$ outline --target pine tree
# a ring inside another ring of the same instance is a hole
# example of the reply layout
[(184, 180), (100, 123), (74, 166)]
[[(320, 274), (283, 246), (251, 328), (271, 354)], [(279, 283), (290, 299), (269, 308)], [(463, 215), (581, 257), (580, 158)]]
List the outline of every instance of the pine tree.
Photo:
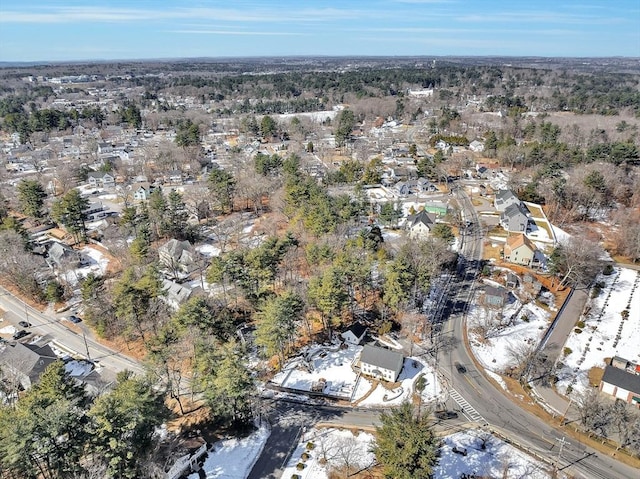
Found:
[(384, 477), (391, 479), (430, 479), (433, 475), (433, 471), (438, 461), (438, 440), (426, 415), (420, 416), (411, 403), (406, 402), (399, 407), (388, 412), (383, 412), (380, 418), (382, 425), (376, 429), (377, 435), (376, 442), (373, 451), (378, 461), (382, 466)]

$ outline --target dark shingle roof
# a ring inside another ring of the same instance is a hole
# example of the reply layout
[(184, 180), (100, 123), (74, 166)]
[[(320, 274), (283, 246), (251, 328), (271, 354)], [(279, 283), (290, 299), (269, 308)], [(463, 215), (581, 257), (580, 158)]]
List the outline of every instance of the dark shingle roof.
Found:
[(355, 337), (360, 338), (361, 338), (364, 333), (366, 332), (367, 328), (366, 326), (359, 322), (356, 322), (349, 327), (343, 332), (351, 331), (354, 335)]
[(402, 354), (394, 351), (370, 345), (365, 345), (361, 354), (360, 361), (371, 365), (394, 371), (398, 374), (402, 368), (404, 359)]
[(640, 375), (633, 374), (621, 369), (611, 366), (606, 366), (602, 381), (632, 392), (636, 394), (640, 394)]

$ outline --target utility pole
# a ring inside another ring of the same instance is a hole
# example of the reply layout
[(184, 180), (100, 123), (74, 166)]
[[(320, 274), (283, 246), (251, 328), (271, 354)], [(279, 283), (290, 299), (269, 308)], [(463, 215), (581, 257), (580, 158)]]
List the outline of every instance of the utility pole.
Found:
[(87, 359), (90, 361), (91, 361), (90, 356), (88, 345), (87, 340), (86, 342), (86, 337), (84, 329), (83, 329), (82, 333), (85, 346), (86, 350)]
[(557, 456), (554, 466), (554, 469), (557, 473), (558, 469), (558, 465), (560, 461), (564, 445), (567, 443), (564, 436), (561, 438), (563, 439), (555, 438), (560, 444), (560, 445)]

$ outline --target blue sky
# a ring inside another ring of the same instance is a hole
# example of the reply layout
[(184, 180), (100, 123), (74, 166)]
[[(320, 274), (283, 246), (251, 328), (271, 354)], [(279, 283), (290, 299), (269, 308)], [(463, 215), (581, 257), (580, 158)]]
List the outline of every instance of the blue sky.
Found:
[(306, 0), (258, 1), (234, 0), (218, 1), (160, 0), (112, 1), (90, 0), (0, 0), (0, 61), (46, 61), (204, 57), (325, 55), (460, 55), (617, 56), (640, 57), (640, 0), (555, 0), (365, 0)]

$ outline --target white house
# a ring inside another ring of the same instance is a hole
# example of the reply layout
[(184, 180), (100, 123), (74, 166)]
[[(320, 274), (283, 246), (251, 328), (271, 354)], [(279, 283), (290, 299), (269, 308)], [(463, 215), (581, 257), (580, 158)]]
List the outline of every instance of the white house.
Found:
[(88, 175), (88, 182), (90, 186), (97, 187), (102, 187), (107, 188), (115, 186), (115, 178), (111, 174), (104, 172), (89, 172)]
[(365, 335), (367, 331), (367, 327), (357, 321), (356, 323), (352, 324), (348, 329), (341, 333), (341, 337), (348, 343), (351, 344), (356, 345), (360, 344)]
[(415, 214), (408, 216), (404, 227), (409, 231), (409, 236), (412, 238), (424, 237), (428, 236), (435, 225), (436, 221), (436, 216), (423, 210)]
[(398, 352), (375, 346), (369, 345), (365, 345), (361, 353), (360, 360), (360, 367), (362, 374), (375, 378), (391, 382), (396, 381), (403, 367), (404, 358), (402, 354)]

